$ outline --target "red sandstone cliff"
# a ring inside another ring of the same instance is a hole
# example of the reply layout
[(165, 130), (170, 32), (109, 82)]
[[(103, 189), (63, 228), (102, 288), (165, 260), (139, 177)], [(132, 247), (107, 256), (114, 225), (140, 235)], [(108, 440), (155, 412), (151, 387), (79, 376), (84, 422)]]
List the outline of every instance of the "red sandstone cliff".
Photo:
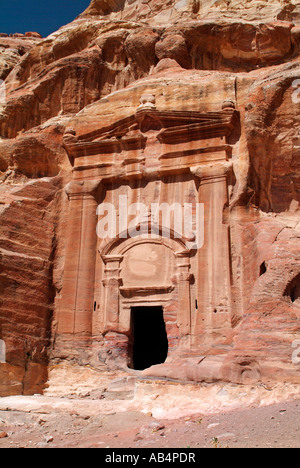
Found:
[[(154, 0), (93, 0), (87, 10), (74, 21), (45, 39), (0, 38), (0, 78), (5, 80), (6, 100), (0, 104), (0, 338), (6, 342), (6, 364), (0, 364), (0, 395), (40, 392), (46, 382), (49, 357), (54, 365), (63, 360), (74, 363), (95, 365), (89, 354), (69, 355), (55, 347), (58, 312), (65, 261), (68, 203), (64, 188), (72, 176), (72, 166), (62, 143), (65, 130), (71, 126), (83, 134), (93, 130), (95, 123), (117, 112), (112, 98), (105, 107), (104, 98), (125, 89), (124, 116), (134, 101), (139, 102), (138, 90), (151, 87), (173, 95), (161, 103), (167, 107), (170, 102), (180, 110), (189, 105), (192, 110), (197, 109), (199, 99), (211, 107), (229, 98), (235, 101), (240, 117), (240, 125), (231, 136), (232, 154), (235, 178), (229, 206), (224, 208), (224, 219), (230, 227), (231, 285), (235, 300), (235, 312), (224, 349), (213, 347), (218, 330), (213, 330), (199, 349), (199, 355), (222, 355), (215, 374), (208, 371), (208, 379), (247, 382), (278, 380), (299, 382), (299, 367), (292, 362), (293, 344), (300, 336), (300, 190), (300, 91), (300, 17), (300, 7), (293, 1), (249, 2), (238, 1)], [(179, 378), (206, 379), (207, 368), (189, 371)], [(184, 95), (185, 83), (193, 84), (200, 94)], [(174, 371), (170, 365), (169, 375), (175, 378)]]

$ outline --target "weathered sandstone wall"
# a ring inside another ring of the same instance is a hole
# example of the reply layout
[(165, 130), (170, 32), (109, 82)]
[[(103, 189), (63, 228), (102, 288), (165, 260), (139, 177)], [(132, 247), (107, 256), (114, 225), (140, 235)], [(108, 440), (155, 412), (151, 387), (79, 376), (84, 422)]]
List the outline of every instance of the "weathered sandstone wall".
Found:
[[(88, 366), (103, 375), (118, 373), (117, 357), (101, 354), (105, 337), (114, 351), (124, 339), (119, 335), (101, 335), (98, 328), (93, 341), (74, 338), (59, 333), (61, 304), (66, 300), (63, 294), (64, 272), (74, 268), (66, 263), (68, 256), (76, 247), (76, 238), (70, 243), (70, 203), (64, 189), (74, 176), (72, 159), (68, 157), (64, 140), (65, 131), (76, 130), (76, 138), (83, 138), (135, 113), (145, 92), (154, 94), (158, 111), (179, 111), (220, 112), (224, 101), (231, 99), (240, 117), (227, 142), (231, 146), (234, 176), (230, 182), (228, 200), (221, 214), (223, 226), (229, 230), (230, 288), (232, 299), (230, 322), (224, 329), (216, 322), (201, 324), (202, 316), (208, 320), (204, 310), (200, 311), (193, 332), (193, 346), (190, 355), (177, 355), (168, 366), (151, 373), (186, 380), (225, 380), (239, 383), (281, 381), (299, 382), (299, 365), (292, 360), (295, 342), (300, 339), (300, 278), (300, 149), (300, 95), (297, 91), (300, 81), (300, 9), (297, 2), (288, 1), (184, 1), (94, 0), (82, 15), (47, 38), (0, 38), (0, 79), (4, 80), (6, 95), (0, 102), (0, 339), (6, 342), (6, 364), (0, 364), (0, 395), (41, 392), (48, 378), (60, 366)], [(219, 290), (218, 276), (202, 279), (199, 272), (192, 290), (193, 298), (206, 296), (208, 288)], [(144, 196), (152, 198), (155, 190), (150, 184)], [(193, 190), (186, 181), (181, 190)], [(74, 225), (83, 213), (79, 210)]]

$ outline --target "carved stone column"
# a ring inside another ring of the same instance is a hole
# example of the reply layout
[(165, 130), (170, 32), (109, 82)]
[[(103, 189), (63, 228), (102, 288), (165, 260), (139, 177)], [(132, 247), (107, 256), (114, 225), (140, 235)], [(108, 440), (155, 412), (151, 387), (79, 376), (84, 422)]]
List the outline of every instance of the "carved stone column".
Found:
[(96, 230), (97, 218), (96, 214), (97, 206), (97, 201), (95, 197), (100, 181), (85, 181), (77, 182), (73, 181), (65, 188), (69, 199), (68, 230), (66, 235), (68, 239), (65, 261), (62, 293), (59, 311), (58, 324), (58, 334), (80, 334), (89, 336), (92, 332), (92, 324), (94, 293), (95, 269), (97, 237)]
[(215, 345), (224, 343), (231, 327), (232, 306), (231, 287), (231, 276), (229, 230), (229, 226), (223, 223), (224, 208), (228, 202), (228, 178), (232, 170), (232, 162), (223, 161), (192, 168), (192, 173), (201, 180), (199, 191), (199, 202), (204, 203), (205, 215), (204, 222), (205, 236), (203, 248), (198, 251), (198, 274), (197, 295), (198, 309), (195, 323), (197, 336), (209, 337), (213, 333)]
[(177, 266), (176, 280), (178, 288), (178, 305), (177, 324), (179, 328), (181, 336), (190, 335), (191, 331), (191, 306), (190, 287), (192, 276), (190, 272), (190, 256), (189, 252), (185, 251), (176, 253)]
[(122, 281), (120, 277), (120, 264), (124, 257), (120, 255), (106, 255), (102, 257), (104, 262), (106, 266), (105, 269), (105, 278), (103, 281), (105, 288), (105, 308), (106, 314), (104, 326), (104, 331), (111, 331), (118, 332), (119, 328), (119, 288), (122, 284)]

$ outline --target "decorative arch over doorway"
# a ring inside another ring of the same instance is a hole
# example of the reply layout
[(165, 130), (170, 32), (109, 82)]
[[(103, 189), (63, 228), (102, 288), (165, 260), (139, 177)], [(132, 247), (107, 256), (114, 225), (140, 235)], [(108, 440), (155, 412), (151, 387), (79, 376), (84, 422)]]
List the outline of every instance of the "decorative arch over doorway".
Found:
[(116, 333), (125, 335), (132, 341), (133, 325), (133, 310), (144, 308), (149, 312), (149, 308), (162, 308), (169, 345), (170, 354), (177, 347), (184, 337), (189, 336), (191, 331), (191, 302), (190, 287), (193, 277), (190, 272), (190, 251), (181, 239), (176, 238), (176, 233), (172, 232), (170, 239), (159, 236), (154, 239), (143, 233), (136, 237), (124, 239), (119, 238), (107, 244), (100, 253), (105, 266), (104, 270), (105, 276), (103, 283), (105, 289), (104, 334), (112, 331)]

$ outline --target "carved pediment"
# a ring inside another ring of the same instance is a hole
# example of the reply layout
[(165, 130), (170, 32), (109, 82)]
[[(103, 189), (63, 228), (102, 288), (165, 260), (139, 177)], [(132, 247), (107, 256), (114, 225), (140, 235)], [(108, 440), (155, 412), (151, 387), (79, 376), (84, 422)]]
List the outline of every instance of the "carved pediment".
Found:
[(155, 132), (158, 140), (163, 144), (170, 145), (196, 140), (219, 137), (225, 137), (229, 135), (234, 127), (238, 113), (235, 109), (233, 103), (227, 103), (220, 112), (175, 111), (160, 111), (153, 105), (148, 105), (140, 106), (135, 114), (88, 134), (82, 135), (77, 138), (72, 129), (67, 130), (64, 137), (64, 145), (71, 159), (78, 157), (100, 154), (119, 153), (123, 151), (127, 151), (143, 149), (146, 145), (149, 132)]

